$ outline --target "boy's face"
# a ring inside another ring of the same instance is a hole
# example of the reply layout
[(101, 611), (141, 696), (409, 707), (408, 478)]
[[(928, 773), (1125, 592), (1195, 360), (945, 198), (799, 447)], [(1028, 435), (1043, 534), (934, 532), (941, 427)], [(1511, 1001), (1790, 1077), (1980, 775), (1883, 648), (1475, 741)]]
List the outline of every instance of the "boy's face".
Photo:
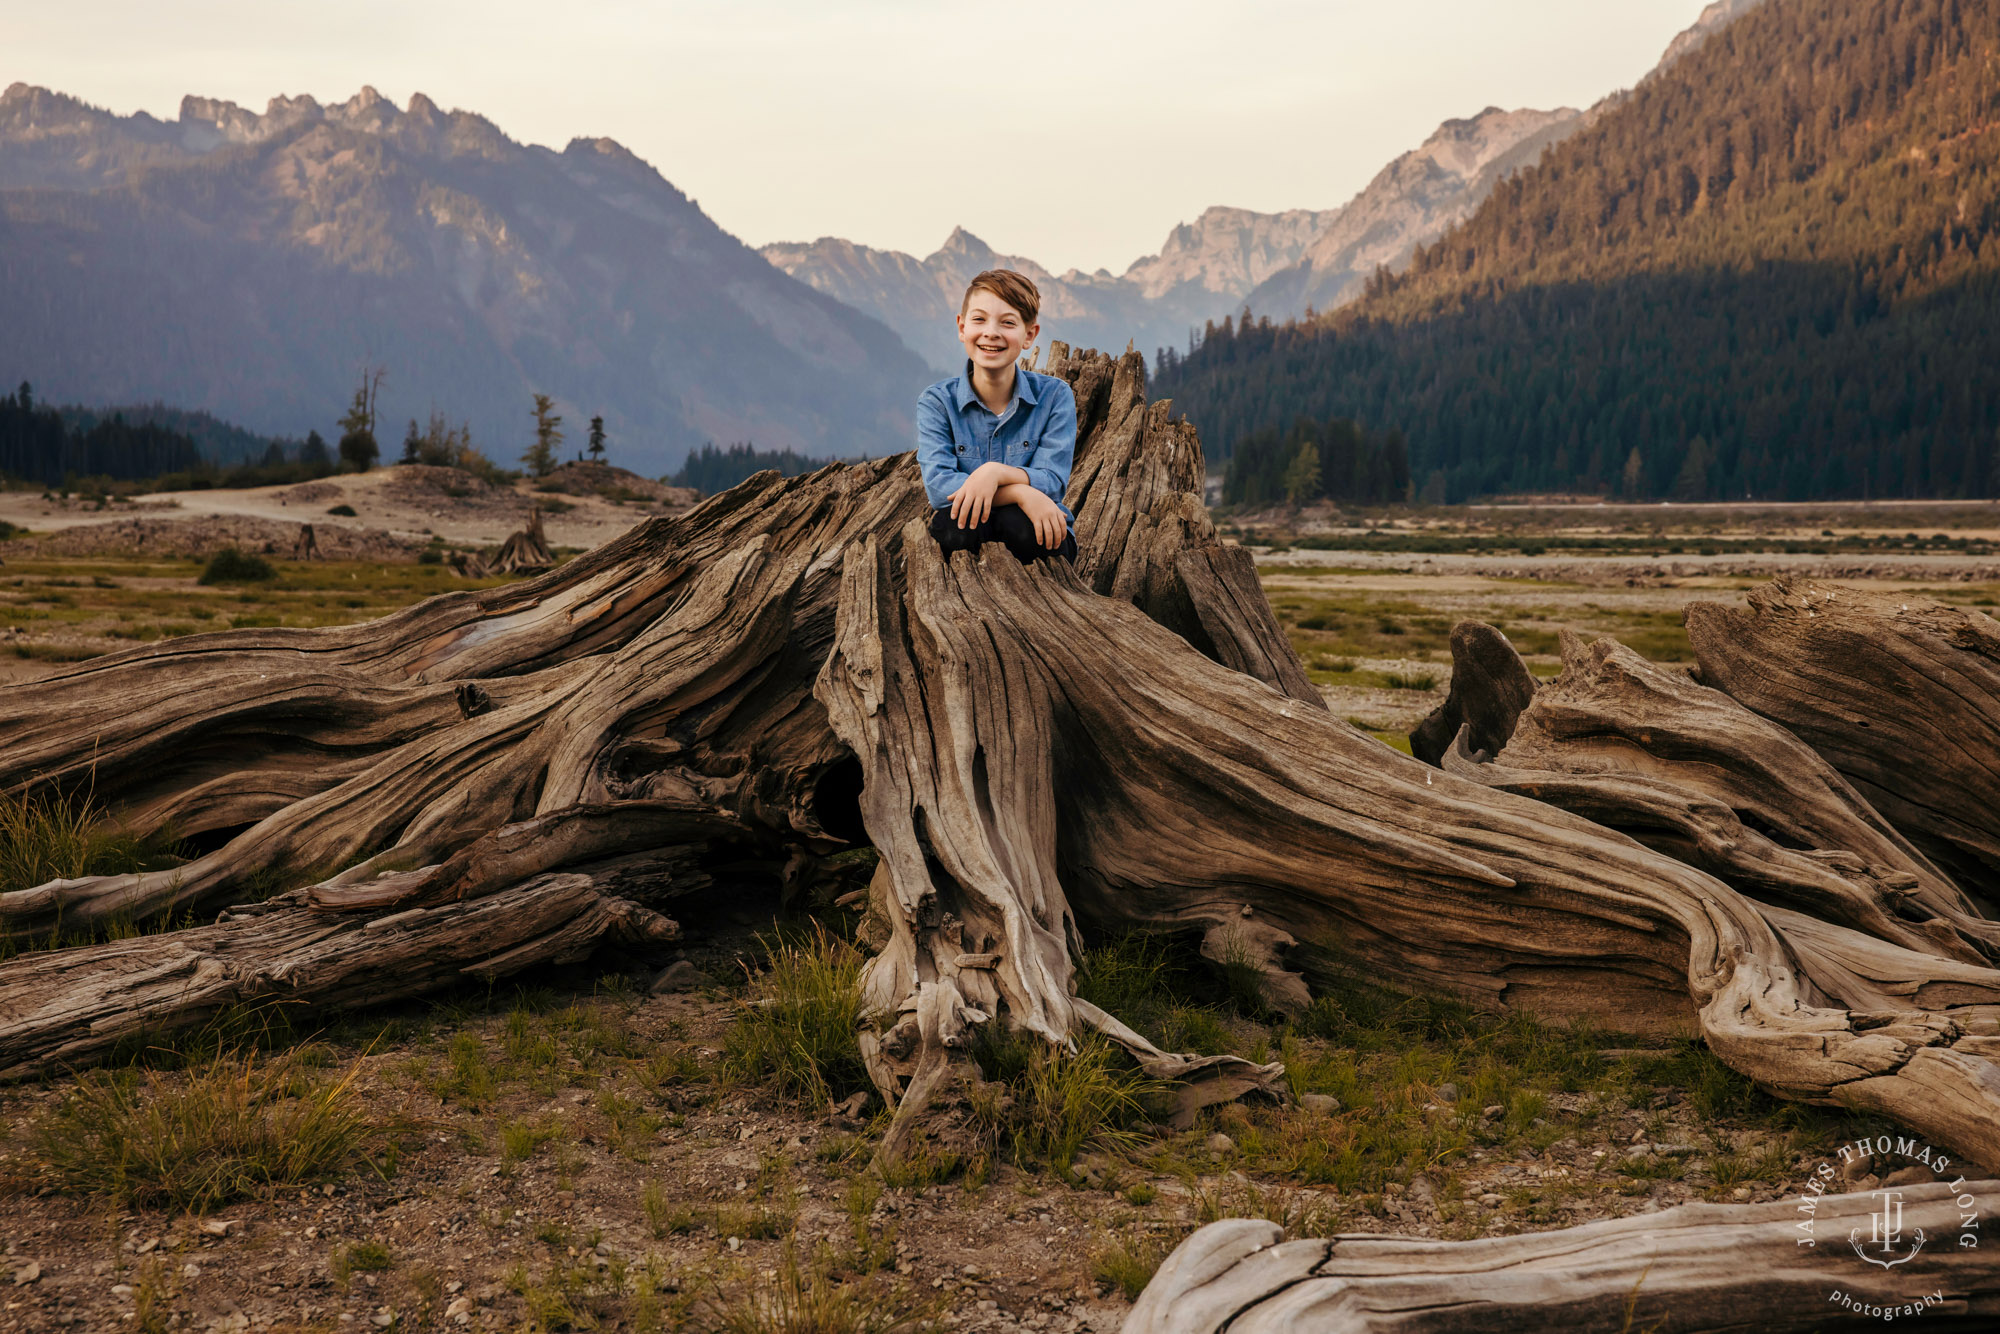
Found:
[(996, 371), (1011, 366), (1038, 334), (1039, 324), (1025, 324), (1019, 312), (995, 294), (984, 289), (973, 292), (957, 323), (959, 338), (975, 368)]

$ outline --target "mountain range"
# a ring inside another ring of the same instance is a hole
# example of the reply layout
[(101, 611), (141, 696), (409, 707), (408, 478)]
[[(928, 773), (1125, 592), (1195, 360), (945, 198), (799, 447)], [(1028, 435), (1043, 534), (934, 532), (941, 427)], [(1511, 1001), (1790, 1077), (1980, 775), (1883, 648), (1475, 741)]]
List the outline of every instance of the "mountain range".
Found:
[(497, 459), (509, 464), (531, 436), (531, 393), (553, 394), (576, 440), (590, 415), (605, 417), (613, 460), (644, 473), (664, 473), (702, 442), (746, 440), (816, 455), (880, 453), (905, 447), (914, 395), (929, 378), (925, 364), (880, 323), (786, 276), (722, 229), (650, 166), (610, 139), (575, 139), (561, 152), (514, 142), (480, 115), (443, 111), (419, 93), (401, 110), (369, 89), (338, 105), (278, 97), (260, 114), (227, 102), (188, 96), (174, 121), (111, 114), (57, 93), (16, 83), (0, 96), (0, 311), (0, 369), (48, 401), (169, 403), (207, 409), (260, 433), (298, 435), (315, 426), (330, 436), (367, 366), (387, 367), (380, 438), (400, 439), (400, 419), (442, 410)]
[[(574, 139), (561, 151), (515, 142), (478, 114), (442, 110), (420, 93), (401, 109), (367, 89), (338, 105), (279, 96), (262, 112), (190, 95), (174, 120), (115, 115), (58, 93), (17, 83), (0, 95), (0, 311), (0, 376), (31, 381), (42, 401), (166, 404), (209, 411), (262, 435), (330, 434), (368, 366), (388, 369), (377, 436), (393, 443), (401, 420), (443, 411), (504, 464), (528, 441), (530, 395), (552, 393), (572, 430), (601, 413), (617, 460), (643, 472), (667, 472), (700, 443), (744, 441), (814, 456), (884, 452), (906, 441), (915, 388), (958, 362), (949, 316), (968, 278), (983, 267), (1018, 267), (1044, 289), (1044, 339), (1105, 348), (1180, 349), (1244, 306), (1283, 319), (1350, 301), (1379, 266), (1395, 266), (1477, 208), (1503, 180), (1591, 122), (1625, 93), (1583, 111), (1488, 110), (1446, 123), (1341, 207), (1268, 213), (1211, 207), (1122, 273), (1051, 273), (1028, 257), (1000, 255), (962, 227), (925, 259), (832, 238), (749, 250), (649, 165), (610, 139)], [(1663, 70), (1760, 0), (1717, 0), (1665, 55)]]
[[(1446, 120), (1422, 145), (1397, 157), (1345, 206), (1267, 213), (1217, 206), (1172, 229), (1158, 253), (1140, 257), (1122, 275), (1074, 270), (1056, 276), (1031, 258), (999, 254), (961, 226), (925, 259), (836, 238), (768, 244), (760, 252), (786, 272), (889, 325), (911, 347), (941, 371), (957, 367), (961, 356), (950, 319), (967, 281), (984, 267), (1012, 267), (1034, 279), (1044, 298), (1043, 339), (1120, 351), (1129, 341), (1153, 358), (1157, 349), (1182, 347), (1193, 333), (1246, 307), (1279, 320), (1331, 309), (1355, 297), (1378, 267), (1397, 267), (1479, 206), (1501, 179), (1539, 160), (1544, 151), (1587, 125), (1625, 96), (1621, 91), (1585, 111), (1488, 108), (1470, 118)], [(1764, 0), (1715, 0), (1666, 48), (1655, 75)]]
[(1122, 275), (1074, 270), (1055, 275), (1029, 257), (999, 254), (961, 226), (925, 259), (829, 237), (808, 243), (773, 243), (760, 250), (773, 264), (819, 290), (884, 322), (935, 368), (952, 369), (962, 357), (950, 322), (967, 281), (983, 268), (1013, 267), (1035, 281), (1043, 297), (1042, 340), (1120, 351), (1130, 342), (1153, 359), (1158, 348), (1179, 348), (1206, 325), (1245, 306), (1279, 317), (1332, 306), (1357, 289), (1377, 265), (1396, 263), (1472, 211), (1503, 175), (1528, 163), (1579, 123), (1583, 114), (1571, 108), (1548, 112), (1488, 109), (1469, 119), (1448, 121), (1421, 146), (1394, 159), (1350, 204), (1332, 209), (1264, 213), (1217, 206), (1172, 229), (1158, 253), (1139, 258)]

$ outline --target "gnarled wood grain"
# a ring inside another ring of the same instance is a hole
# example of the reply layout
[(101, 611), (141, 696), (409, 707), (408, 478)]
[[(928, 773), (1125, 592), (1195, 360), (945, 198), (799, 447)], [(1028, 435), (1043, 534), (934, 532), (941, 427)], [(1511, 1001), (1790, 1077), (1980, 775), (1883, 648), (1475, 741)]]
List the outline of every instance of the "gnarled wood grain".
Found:
[(1961, 891), (1879, 815), (1832, 767), (1790, 733), (1680, 672), (1661, 668), (1608, 638), (1588, 644), (1567, 629), (1562, 634), (1564, 673), (1533, 696), (1493, 765), (1473, 764), (1470, 729), (1444, 765), (1454, 772), (1572, 810), (1723, 879), (1740, 890), (1908, 947), (1979, 963), (2000, 959), (2000, 924), (1984, 919)]
[(1978, 611), (1945, 606), (1925, 597), (1783, 578), (1749, 594), (1747, 610), (1696, 601), (1684, 613), (1703, 681), (1793, 733), (1839, 771), (1881, 815), (1972, 895), (1989, 918), (2000, 901), (2000, 624)]

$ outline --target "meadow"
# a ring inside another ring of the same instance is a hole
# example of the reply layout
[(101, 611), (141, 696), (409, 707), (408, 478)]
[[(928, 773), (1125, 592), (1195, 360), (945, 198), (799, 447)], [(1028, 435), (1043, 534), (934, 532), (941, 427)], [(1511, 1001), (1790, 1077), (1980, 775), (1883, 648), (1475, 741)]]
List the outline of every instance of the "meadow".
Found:
[[(989, 1039), (954, 1130), (883, 1176), (867, 1169), (885, 1120), (854, 1045), (857, 912), (828, 903), (781, 904), (774, 886), (746, 875), (721, 905), (683, 917), (687, 943), (672, 960), (617, 953), (407, 1004), (328, 1015), (265, 1001), (217, 1016), (205, 1029), (132, 1041), (107, 1067), (0, 1088), (0, 1173), (19, 1300), (51, 1322), (162, 1331), (242, 1318), (242, 1328), (313, 1332), (367, 1328), (819, 1330), (839, 1334), (924, 1328), (1109, 1330), (1170, 1248), (1203, 1221), (1268, 1216), (1300, 1236), (1345, 1229), (1465, 1238), (1560, 1226), (1688, 1201), (1781, 1199), (1834, 1145), (1876, 1128), (1865, 1116), (1777, 1101), (1726, 1068), (1692, 1036), (1658, 1037), (1480, 1011), (1451, 996), (1397, 994), (1336, 970), (1305, 1013), (1274, 1013), (1251, 966), (1212, 964), (1171, 936), (1087, 937), (1077, 990), (1168, 1049), (1285, 1061), (1292, 1101), (1224, 1105), (1179, 1128), (1165, 1123), (1159, 1090), (1104, 1044), (1061, 1058), (1033, 1044)], [(1271, 605), (1333, 711), (1396, 747), (1449, 686), (1449, 627), (1467, 616), (1501, 626), (1541, 677), (1557, 673), (1559, 632), (1612, 635), (1662, 664), (1691, 662), (1677, 608), (1691, 597), (1736, 598), (1763, 580), (1752, 572), (1587, 566), (1520, 574), (1520, 550), (1428, 554), (1485, 563), (1430, 571), (1255, 533)], [(0, 643), (30, 676), (139, 644), (225, 627), (338, 625), (383, 615), (438, 591), (485, 586), (439, 564), (237, 563), (10, 559), (0, 570)], [(121, 830), (88, 805), (10, 802), (0, 813), (0, 889), (175, 861), (172, 837)], [(1976, 564), (1913, 571), (1907, 587), (1965, 605), (1992, 606), (2000, 583)], [(117, 935), (185, 927), (168, 921), (124, 923)], [(1662, 553), (1593, 558), (1655, 562)]]

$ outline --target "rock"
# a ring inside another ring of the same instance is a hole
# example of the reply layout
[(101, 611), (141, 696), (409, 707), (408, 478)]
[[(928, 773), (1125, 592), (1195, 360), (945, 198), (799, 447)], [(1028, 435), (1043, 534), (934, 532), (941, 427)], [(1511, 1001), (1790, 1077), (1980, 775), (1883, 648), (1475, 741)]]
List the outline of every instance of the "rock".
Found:
[(1687, 1157), (1698, 1153), (1698, 1147), (1692, 1144), (1673, 1142), (1655, 1142), (1649, 1147), (1653, 1155), (1671, 1157)]
[(199, 1227), (200, 1231), (209, 1236), (224, 1237), (231, 1235), (232, 1229), (240, 1231), (242, 1221), (235, 1219), (205, 1219), (200, 1222)]
[(446, 1309), (446, 1316), (453, 1317), (469, 1312), (474, 1308), (474, 1304), (470, 1298), (461, 1296), (453, 1300)]
[(1331, 1095), (1316, 1093), (1308, 1093), (1300, 1096), (1299, 1101), (1302, 1108), (1315, 1114), (1330, 1115), (1338, 1112), (1343, 1108), (1339, 1099)]
[(1211, 1133), (1204, 1142), (1204, 1146), (1209, 1152), (1221, 1155), (1234, 1153), (1237, 1147), (1235, 1141), (1229, 1136), (1221, 1132)]
[(1490, 1105), (1483, 1108), (1481, 1115), (1485, 1120), (1495, 1120), (1504, 1116), (1505, 1108), (1501, 1105)]
[(200, 1277), (202, 1271), (199, 1266), (192, 1262), (185, 1263), (180, 1271), (183, 1278), (192, 1280)]
[(1490, 1192), (1479, 1196), (1479, 1203), (1486, 1207), (1496, 1207), (1502, 1203), (1503, 1197), (1496, 1193)]
[(679, 960), (670, 964), (654, 977), (648, 988), (650, 994), (656, 995), (689, 992), (710, 984), (711, 980), (688, 960)]
[(387, 1329), (395, 1324), (395, 1314), (387, 1308), (383, 1308), (375, 1313), (371, 1318), (371, 1323), (377, 1327)]
[(37, 1281), (41, 1275), (41, 1267), (37, 1261), (29, 1260), (15, 1268), (12, 1277), (15, 1285), (25, 1285)]
[(864, 1090), (851, 1095), (842, 1102), (833, 1106), (830, 1110), (830, 1115), (841, 1118), (850, 1119), (859, 1118), (867, 1103), (868, 1095)]
[(121, 1283), (112, 1285), (110, 1291), (114, 1296), (127, 1297), (132, 1296), (135, 1290), (132, 1285)]
[(1455, 1102), (1460, 1096), (1458, 1086), (1453, 1082), (1447, 1082), (1439, 1087), (1436, 1095), (1439, 1102), (1445, 1103)]
[(1418, 1175), (1409, 1184), (1407, 1197), (1413, 1206), (1425, 1210), (1433, 1208), (1435, 1204), (1435, 1191), (1431, 1182), (1424, 1175)]
[(1911, 1164), (1888, 1174), (1882, 1181), (1883, 1186), (1888, 1187), (1921, 1184), (1937, 1180), (1936, 1174), (1929, 1168), (1921, 1164)]
[(1071, 1169), (1073, 1174), (1089, 1187), (1095, 1188), (1101, 1185), (1114, 1168), (1111, 1160), (1104, 1155), (1095, 1153), (1078, 1154), (1072, 1161)]

